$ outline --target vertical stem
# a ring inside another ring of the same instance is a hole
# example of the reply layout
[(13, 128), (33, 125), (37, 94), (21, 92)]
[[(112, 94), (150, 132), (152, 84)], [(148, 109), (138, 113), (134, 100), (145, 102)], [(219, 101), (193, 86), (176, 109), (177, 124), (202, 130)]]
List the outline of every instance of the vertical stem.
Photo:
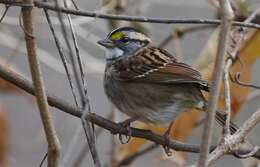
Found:
[[(46, 136), (48, 144), (48, 167), (54, 167), (58, 166), (58, 162), (60, 153), (60, 144), (57, 136), (55, 130), (51, 117), (51, 115), (48, 109), (48, 104), (46, 95), (44, 87), (42, 75), (40, 69), (39, 62), (37, 58), (36, 48), (36, 44), (35, 39), (33, 35), (32, 12), (33, 6), (28, 6), (30, 7), (23, 7), (22, 10), (22, 14), (24, 29), (25, 38), (28, 56), (28, 59), (34, 87), (35, 92), (39, 110)], [(33, 4), (33, 0), (24, 0), (24, 3), (31, 5)]]
[(225, 104), (226, 120), (226, 122), (223, 128), (223, 139), (225, 140), (226, 136), (227, 138), (229, 134), (230, 136), (230, 127), (231, 111), (231, 97), (230, 92), (229, 75), (229, 70), (232, 64), (232, 60), (230, 59), (228, 59), (226, 64), (224, 68), (224, 74), (223, 78), (224, 88)]
[(224, 65), (224, 59), (227, 48), (229, 41), (229, 35), (232, 23), (233, 13), (229, 0), (219, 0), (222, 19), (220, 27), (221, 28), (218, 45), (217, 52), (217, 56), (215, 61), (215, 65), (213, 73), (213, 79), (212, 81), (209, 99), (209, 103), (207, 109), (206, 116), (206, 120), (204, 125), (204, 129), (201, 142), (201, 151), (199, 160), (198, 165), (200, 167), (204, 167), (208, 166), (207, 161), (209, 154), (209, 148), (211, 143), (212, 137), (212, 130), (217, 107), (218, 99), (220, 88), (221, 81), (223, 73)]
[[(81, 75), (79, 71), (80, 69), (79, 65), (77, 62), (77, 60), (74, 55), (71, 47), (66, 29), (64, 20), (63, 20), (61, 11), (59, 10), (58, 9), (57, 14), (61, 25), (61, 30), (66, 44), (68, 48), (70, 60), (72, 65), (72, 68), (78, 90), (79, 95), (81, 102), (81, 110), (83, 114), (82, 113), (81, 119), (85, 135), (86, 135), (87, 140), (90, 150), (94, 163), (94, 167), (101, 167), (101, 164), (99, 156), (97, 151), (95, 138), (94, 125), (89, 123), (86, 119), (87, 115), (91, 113), (90, 101), (88, 96), (87, 89), (88, 88), (84, 88), (82, 75)], [(54, 0), (55, 6), (58, 8), (60, 7), (58, 1), (59, 0)]]

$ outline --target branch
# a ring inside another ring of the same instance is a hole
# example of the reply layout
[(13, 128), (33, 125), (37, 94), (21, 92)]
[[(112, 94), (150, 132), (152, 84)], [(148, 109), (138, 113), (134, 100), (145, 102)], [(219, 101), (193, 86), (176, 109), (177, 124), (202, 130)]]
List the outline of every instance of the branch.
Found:
[[(226, 123), (224, 127), (224, 134), (223, 139), (228, 138), (228, 137), (230, 134), (230, 128), (231, 108), (231, 99), (230, 92), (229, 75), (230, 69), (233, 64), (237, 59), (239, 55), (238, 53), (244, 40), (245, 32), (245, 28), (240, 29), (242, 30), (238, 30), (238, 32), (234, 31), (234, 33), (239, 33), (239, 38), (235, 39), (236, 41), (235, 40), (236, 45), (231, 53), (229, 58), (227, 59), (226, 64), (224, 68), (224, 75), (223, 79), (224, 87), (225, 100), (226, 114)], [(260, 11), (260, 7), (259, 7), (243, 22), (246, 23), (251, 22), (259, 12)]]
[(78, 106), (76, 95), (75, 89), (72, 79), (72, 77), (69, 71), (69, 65), (65, 56), (63, 53), (63, 52), (60, 41), (57, 34), (54, 29), (53, 24), (49, 15), (48, 11), (45, 8), (44, 11), (47, 21), (48, 24), (54, 40), (55, 42), (55, 44), (62, 62), (65, 70), (66, 74), (70, 87), (75, 104)]
[[(33, 35), (32, 12), (32, 7), (22, 7), (22, 15), (24, 27), (24, 31), (27, 50), (28, 55), (28, 59), (31, 73), (33, 82), (33, 86), (34, 88), (42, 122), (46, 136), (48, 144), (48, 167), (57, 167), (60, 154), (60, 145), (55, 129), (54, 125), (51, 118), (51, 115), (48, 108), (48, 103), (47, 98), (44, 87), (43, 80), (37, 55), (36, 50), (36, 43), (35, 39)], [(24, 2), (28, 4), (32, 4), (34, 2), (31, 0), (24, 0)]]
[[(87, 89), (85, 84), (84, 75), (82, 69), (81, 59), (78, 57), (76, 58), (73, 53), (72, 48), (69, 41), (68, 34), (66, 30), (65, 23), (62, 17), (62, 14), (59, 10), (57, 13), (59, 21), (60, 21), (62, 33), (67, 47), (69, 52), (69, 57), (72, 65), (72, 69), (75, 79), (76, 84), (78, 91), (79, 96), (81, 103), (82, 115), (81, 119), (83, 127), (87, 140), (90, 150), (94, 163), (94, 167), (101, 167), (101, 164), (99, 156), (97, 151), (95, 139), (94, 128), (85, 118), (87, 114), (91, 113), (90, 101), (89, 100)], [(71, 30), (75, 46), (77, 49), (77, 44), (75, 36), (73, 26), (72, 28), (71, 22), (69, 22), (71, 26)], [(59, 0), (55, 0), (55, 5), (58, 9), (60, 7), (58, 1)], [(76, 55), (79, 56), (78, 53), (79, 53), (76, 49)]]
[[(235, 33), (239, 33), (239, 38), (236, 39), (236, 45), (231, 53), (229, 58), (227, 59), (226, 64), (224, 70), (224, 75), (223, 79), (224, 85), (225, 101), (227, 118), (226, 116), (226, 123), (224, 127), (224, 133), (223, 138), (220, 143), (218, 147), (211, 153), (209, 159), (209, 163), (211, 164), (218, 159), (227, 152), (234, 151), (235, 147), (236, 147), (244, 140), (245, 136), (250, 132), (245, 130), (251, 130), (257, 123), (257, 119), (259, 122), (260, 118), (256, 117), (260, 115), (259, 113), (257, 116), (257, 112), (253, 114), (256, 118), (247, 120), (252, 122), (245, 122), (243, 127), (239, 130), (239, 132), (233, 135), (230, 135), (230, 130), (229, 125), (230, 127), (231, 106), (230, 88), (229, 83), (229, 71), (232, 65), (237, 59), (239, 55), (238, 53), (244, 40), (244, 38), (245, 34), (246, 34), (244, 29), (237, 31), (233, 32)], [(245, 22), (249, 22), (254, 19), (254, 18), (258, 13), (260, 11), (260, 7), (259, 6), (245, 21)], [(239, 155), (241, 154), (237, 154), (237, 157), (242, 158), (250, 157), (250, 155), (254, 153), (254, 152), (260, 148), (256, 147), (258, 146), (254, 147), (250, 153)], [(245, 126), (249, 124), (251, 124), (251, 126)], [(244, 130), (244, 133), (240, 132)], [(258, 112), (260, 112), (260, 108), (259, 110)], [(243, 136), (240, 135), (245, 135)]]
[(224, 88), (224, 95), (225, 107), (226, 121), (224, 126), (223, 127), (223, 133), (224, 133), (223, 138), (225, 141), (225, 138), (229, 136), (231, 134), (230, 131), (230, 127), (231, 111), (231, 98), (230, 91), (229, 74), (229, 70), (232, 64), (232, 60), (230, 59), (228, 59), (226, 64), (224, 68), (224, 74), (223, 78)]
[[(0, 64), (0, 77), (7, 81), (12, 83), (30, 94), (35, 95), (35, 92), (30, 81), (26, 80), (26, 79), (15, 72), (7, 68)], [(70, 114), (79, 118), (81, 118), (82, 114), (79, 108), (74, 105), (72, 105), (68, 102), (64, 100), (49, 93), (46, 92), (49, 105), (57, 108), (66, 113)], [(95, 124), (109, 131), (113, 134), (121, 133), (127, 135), (128, 133), (128, 129), (123, 127), (118, 124), (111, 121), (95, 114), (89, 114), (87, 118), (88, 119)], [(166, 145), (169, 140), (165, 141), (165, 137), (156, 134), (150, 131), (136, 128), (131, 128), (133, 138), (134, 137), (143, 138), (158, 144), (162, 145)], [(199, 153), (201, 148), (197, 145), (189, 144), (173, 140), (170, 140), (169, 147), (177, 151), (183, 151), (195, 153)], [(245, 154), (252, 151), (249, 149), (244, 149), (242, 148), (237, 151), (240, 154)], [(254, 157), (260, 159), (260, 148), (254, 155)], [(211, 146), (212, 151), (216, 146)]]
[[(59, 12), (80, 16), (91, 17), (103, 19), (120, 20), (135, 22), (159, 23), (162, 24), (207, 24), (218, 25), (220, 24), (220, 20), (214, 19), (180, 19), (160, 18), (154, 18), (142, 16), (135, 16), (121, 15), (105, 14), (101, 14), (98, 12), (89, 11), (77, 10), (69, 9), (61, 7), (57, 7), (49, 3), (38, 1), (34, 1), (34, 6), (40, 8), (46, 9), (54, 11), (61, 11)], [(258, 29), (260, 29), (260, 24), (250, 23), (245, 23), (237, 21), (233, 21), (232, 24), (235, 26), (248, 27)], [(7, 4), (14, 6), (28, 6), (28, 5), (21, 3), (13, 3), (9, 1), (0, 0), (0, 3)]]
[(206, 116), (206, 120), (204, 125), (204, 129), (201, 142), (201, 151), (199, 160), (198, 165), (199, 167), (203, 167), (208, 166), (207, 163), (212, 136), (212, 130), (215, 116), (217, 107), (218, 99), (220, 88), (221, 81), (223, 73), (224, 63), (224, 59), (228, 44), (229, 44), (229, 38), (232, 22), (233, 17), (233, 13), (232, 9), (228, 0), (219, 0), (221, 13), (222, 13), (222, 18), (220, 34), (218, 43), (217, 54), (215, 62), (215, 66), (213, 72), (212, 86), (210, 90), (209, 100), (207, 108)]
[(239, 144), (243, 142), (248, 133), (259, 123), (260, 123), (260, 107), (249, 119), (245, 121), (245, 122), (234, 135), (231, 136), (226, 139), (225, 138), (225, 142), (222, 142), (210, 155), (209, 159), (207, 163), (210, 165), (219, 158), (226, 153), (228, 153), (234, 150)]
[[(120, 20), (138, 22), (160, 23), (163, 24), (212, 24), (216, 25), (220, 24), (220, 20), (216, 20), (198, 19), (177, 19), (159, 18), (152, 18), (141, 16), (133, 16), (121, 15), (105, 14), (101, 14), (97, 12), (85, 11), (78, 10), (68, 9), (61, 7), (57, 8), (57, 7), (52, 5), (49, 3), (47, 3), (39, 1), (34, 1), (34, 5), (39, 8), (43, 8), (55, 11), (58, 11), (74, 15), (92, 17), (104, 19)], [(260, 29), (260, 25), (258, 24), (250, 23), (236, 22), (237, 21), (233, 22), (233, 25), (238, 26), (248, 27)]]

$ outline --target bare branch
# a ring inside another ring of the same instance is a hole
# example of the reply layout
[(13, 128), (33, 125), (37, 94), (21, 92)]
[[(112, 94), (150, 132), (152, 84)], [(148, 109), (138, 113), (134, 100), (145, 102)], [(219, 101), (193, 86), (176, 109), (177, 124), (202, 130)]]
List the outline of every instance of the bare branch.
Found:
[[(7, 68), (0, 64), (0, 77), (24, 90), (30, 94), (35, 95), (35, 92), (30, 81), (26, 80), (26, 79), (15, 72)], [(79, 108), (60, 98), (50, 94), (51, 93), (46, 93), (48, 98), (49, 105), (57, 108), (64, 112), (80, 118), (82, 115)], [(95, 124), (109, 131), (113, 134), (121, 133), (122, 134), (128, 134), (127, 128), (123, 128), (118, 124), (113, 122), (98, 115), (94, 114), (89, 114), (87, 119), (88, 119)], [(161, 145), (165, 145), (168, 141), (165, 141), (165, 137), (158, 135), (150, 131), (136, 128), (131, 128), (132, 136), (135, 137), (146, 139), (153, 142)], [(201, 148), (197, 145), (189, 144), (173, 140), (170, 140), (169, 147), (177, 151), (183, 151), (195, 153), (199, 153)], [(236, 151), (240, 154), (245, 154), (251, 152), (251, 149), (243, 149), (241, 148)], [(254, 157), (260, 159), (260, 148), (254, 155)], [(210, 151), (217, 147), (211, 146)]]
[[(226, 111), (226, 123), (224, 127), (224, 134), (223, 139), (228, 138), (228, 137), (230, 134), (230, 127), (231, 109), (231, 100), (230, 91), (229, 76), (229, 72), (232, 65), (234, 63), (233, 60), (236, 60), (239, 54), (238, 53), (244, 40), (245, 32), (246, 31), (242, 28), (243, 29), (238, 32), (235, 31), (234, 33), (239, 33), (239, 37), (240, 38), (236, 39), (236, 45), (231, 54), (230, 53), (230, 58), (228, 58), (224, 69), (224, 75), (223, 79), (224, 85), (225, 103)], [(258, 7), (245, 21), (245, 23), (251, 22), (253, 20), (260, 10), (260, 7)]]
[[(230, 53), (230, 58), (228, 58), (224, 69), (224, 78), (223, 76), (224, 86), (225, 102), (227, 118), (226, 116), (226, 123), (224, 127), (224, 132), (223, 139), (220, 143), (218, 147), (210, 154), (209, 160), (209, 164), (211, 164), (223, 155), (228, 152), (233, 151), (236, 157), (241, 158), (250, 157), (250, 155), (254, 154), (259, 148), (260, 147), (256, 146), (251, 150), (251, 152), (244, 154), (240, 154), (233, 150), (243, 141), (246, 135), (249, 131), (244, 131), (243, 135), (244, 133), (243, 139), (241, 135), (237, 140), (239, 141), (235, 141), (235, 138), (241, 133), (241, 129), (243, 131), (242, 126), (241, 128), (238, 132), (233, 135), (230, 135), (230, 131), (229, 127), (230, 125), (231, 105), (230, 89), (229, 82), (229, 71), (233, 63), (234, 63), (233, 60), (236, 60), (239, 54), (238, 53), (241, 47), (241, 45), (244, 40), (245, 33), (243, 28), (242, 31), (239, 31), (239, 38), (235, 40), (237, 41), (236, 45), (231, 54)], [(260, 7), (254, 11), (246, 20), (245, 22), (250, 22), (256, 15), (259, 11)], [(254, 121), (253, 119), (252, 121), (252, 126), (254, 125), (255, 126)], [(251, 129), (248, 127), (244, 127), (244, 129)]]
[(204, 129), (201, 142), (201, 151), (199, 160), (198, 165), (200, 167), (204, 167), (208, 166), (207, 161), (209, 153), (209, 148), (211, 143), (212, 135), (212, 130), (217, 107), (218, 98), (220, 89), (220, 85), (222, 77), (224, 65), (224, 59), (228, 44), (229, 44), (229, 38), (232, 22), (233, 17), (233, 13), (232, 9), (228, 0), (219, 0), (220, 4), (220, 9), (222, 14), (222, 18), (221, 27), (217, 51), (217, 54), (215, 62), (215, 66), (213, 72), (213, 77), (210, 92), (209, 99), (206, 116), (206, 120), (204, 125)]
[[(225, 142), (223, 142), (211, 153), (209, 158), (208, 163), (210, 165), (218, 159), (223, 155), (232, 151), (236, 149), (240, 143), (242, 143), (247, 135), (260, 121), (260, 107), (249, 119), (244, 122), (244, 123), (234, 135), (230, 136), (226, 139), (225, 138)], [(254, 149), (250, 151), (252, 152), (255, 153), (255, 149)], [(254, 147), (257, 148), (259, 151), (259, 148), (258, 147)], [(237, 156), (237, 153), (236, 154)]]
[(241, 158), (248, 158), (253, 156), (251, 155), (253, 155), (258, 151), (260, 147), (258, 146), (254, 146), (252, 150), (251, 151), (251, 152), (243, 154), (238, 153), (235, 151), (233, 151), (235, 157), (243, 159)]
[[(60, 154), (60, 144), (52, 121), (50, 111), (49, 113), (47, 98), (44, 87), (42, 75), (40, 69), (39, 62), (37, 57), (36, 48), (36, 43), (35, 39), (33, 35), (32, 12), (32, 7), (23, 7), (22, 10), (22, 14), (24, 27), (24, 31), (27, 50), (28, 55), (28, 59), (31, 73), (35, 92), (38, 105), (42, 121), (46, 136), (48, 144), (48, 167), (57, 167), (58, 165), (59, 158)], [(32, 4), (34, 2), (31, 0), (24, 0), (24, 2), (28, 4)]]
[[(121, 20), (135, 22), (159, 23), (162, 24), (207, 24), (218, 25), (220, 24), (220, 20), (202, 19), (179, 19), (159, 18), (153, 18), (141, 16), (135, 16), (121, 15), (105, 14), (101, 14), (98, 12), (86, 11), (69, 9), (55, 6), (49, 3), (38, 1), (34, 1), (34, 6), (40, 8), (42, 8), (54, 11), (61, 11), (59, 12), (80, 16), (91, 17), (105, 19), (117, 20)], [(259, 24), (251, 23), (245, 23), (237, 21), (233, 21), (232, 24), (235, 26), (248, 27), (253, 28), (260, 29), (260, 25)], [(14, 6), (28, 6), (28, 5), (21, 3), (12, 3), (9, 1), (0, 0), (0, 3), (7, 4)]]
[[(63, 8), (59, 8), (59, 9), (52, 5), (48, 3), (44, 3), (39, 1), (35, 1), (35, 6), (39, 8), (45, 8), (51, 10), (55, 10), (53, 11), (59, 10), (62, 12), (71, 14), (76, 15), (92, 17), (106, 19), (121, 20), (139, 22), (159, 23), (166, 24), (171, 24), (175, 23), (182, 24), (212, 24), (216, 25), (221, 23), (220, 22), (219, 20), (213, 20), (193, 19), (170, 19), (164, 18), (160, 19), (156, 18), (150, 18), (142, 16), (132, 16), (122, 15), (102, 14), (94, 12), (86, 11), (74, 10)], [(260, 25), (251, 23), (245, 24), (244, 24), (240, 22), (233, 22), (234, 25), (239, 26), (244, 26), (254, 28), (260, 28)]]
[(231, 110), (231, 97), (230, 92), (229, 75), (229, 70), (232, 64), (232, 60), (228, 59), (228, 60), (224, 68), (224, 74), (223, 78), (224, 86), (224, 92), (225, 106), (226, 122), (224, 127), (223, 128), (223, 133), (224, 133), (223, 137), (224, 139), (228, 136), (230, 135), (230, 126)]
[(55, 31), (51, 20), (48, 12), (45, 8), (44, 11), (44, 12), (49, 26), (57, 48), (59, 54), (65, 70), (66, 74), (66, 75), (68, 79), (72, 94), (75, 104), (78, 106), (76, 95), (75, 89), (72, 81), (72, 77), (69, 72), (68, 63), (66, 58), (64, 54), (63, 53), (62, 48), (60, 42), (58, 38), (58, 36)]
[[(95, 137), (94, 132), (94, 126), (90, 126), (92, 125), (85, 119), (86, 115), (91, 113), (91, 110), (90, 103), (86, 87), (84, 87), (84, 77), (81, 65), (81, 61), (79, 61), (79, 57), (76, 58), (73, 53), (72, 48), (69, 41), (68, 36), (65, 25), (64, 21), (62, 18), (62, 13), (58, 9), (57, 13), (59, 21), (60, 21), (62, 33), (69, 52), (69, 56), (72, 66), (73, 73), (75, 77), (75, 80), (81, 102), (81, 112), (83, 113), (81, 119), (83, 127), (87, 140), (90, 150), (94, 163), (95, 167), (100, 167), (101, 163), (99, 157), (96, 147)], [(56, 8), (60, 8), (58, 1), (59, 0), (54, 0)], [(74, 34), (74, 31), (72, 27), (71, 28), (72, 34)], [(75, 35), (73, 39), (75, 43)]]
[[(78, 154), (71, 164), (72, 164), (73, 167), (80, 167), (84, 159), (85, 158), (86, 158), (89, 152), (89, 149), (88, 144), (86, 144), (81, 148), (82, 149), (78, 151)], [(96, 137), (98, 138), (103, 130), (105, 129), (98, 127), (96, 131)], [(109, 119), (109, 115), (108, 118), (106, 119)]]

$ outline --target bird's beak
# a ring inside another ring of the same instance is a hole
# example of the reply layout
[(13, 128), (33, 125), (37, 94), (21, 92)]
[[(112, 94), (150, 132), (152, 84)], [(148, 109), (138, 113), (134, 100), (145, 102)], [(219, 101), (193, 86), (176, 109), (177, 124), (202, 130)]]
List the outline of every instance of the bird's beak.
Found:
[(107, 48), (115, 47), (114, 46), (114, 44), (111, 40), (107, 39), (102, 39), (104, 40), (99, 40), (97, 43)]

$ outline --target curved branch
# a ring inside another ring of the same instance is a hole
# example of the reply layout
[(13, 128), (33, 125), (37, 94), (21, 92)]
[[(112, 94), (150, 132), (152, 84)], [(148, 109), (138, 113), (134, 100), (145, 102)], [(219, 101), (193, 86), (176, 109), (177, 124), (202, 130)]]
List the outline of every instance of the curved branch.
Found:
[[(77, 10), (69, 9), (61, 7), (57, 7), (48, 2), (34, 1), (34, 6), (40, 8), (46, 9), (54, 11), (61, 11), (59, 12), (80, 16), (91, 17), (103, 19), (117, 20), (121, 20), (135, 22), (157, 23), (164, 24), (207, 24), (218, 25), (220, 24), (220, 20), (214, 19), (180, 19), (160, 18), (154, 18), (142, 16), (133, 16), (123, 15), (105, 14), (101, 14), (97, 12), (89, 11)], [(260, 29), (260, 24), (250, 23), (246, 23), (237, 21), (233, 21), (232, 24), (235, 26), (248, 27), (258, 29)], [(28, 6), (27, 4), (19, 3), (14, 3), (10, 1), (5, 1), (1, 0), (0, 2), (4, 4), (8, 4), (14, 6)]]
[[(120, 20), (138, 22), (160, 23), (163, 24), (211, 24), (218, 25), (220, 24), (220, 20), (216, 20), (198, 19), (179, 19), (159, 18), (152, 18), (141, 16), (133, 16), (121, 15), (105, 14), (101, 14), (97, 12), (86, 11), (69, 9), (64, 8), (60, 7), (58, 8), (54, 6), (49, 3), (47, 3), (39, 1), (34, 1), (34, 5), (39, 8), (43, 8), (55, 11), (58, 11), (74, 15), (92, 17), (104, 19)], [(248, 27), (260, 29), (260, 25), (258, 24), (250, 23), (246, 23), (234, 21), (232, 25), (239, 26)]]
[[(7, 68), (0, 64), (0, 77), (22, 89), (30, 94), (35, 95), (35, 93), (33, 88), (31, 82), (15, 72)], [(79, 108), (62, 99), (51, 94), (47, 92), (47, 96), (49, 105), (54, 107), (58, 109), (63, 112), (70, 114), (79, 118), (81, 118), (82, 114)], [(109, 131), (113, 134), (117, 134), (119, 133), (124, 134), (128, 134), (128, 129), (123, 127), (118, 124), (95, 114), (89, 114), (87, 118), (88, 119), (95, 124)], [(162, 145), (166, 145), (167, 141), (163, 136), (153, 133), (152, 131), (135, 128), (131, 128), (133, 138), (134, 137), (143, 138), (158, 144)], [(169, 147), (177, 151), (182, 151), (194, 153), (200, 153), (200, 145), (189, 144), (181, 142), (174, 140), (170, 140)], [(242, 148), (237, 150), (237, 153), (241, 154), (245, 154), (252, 151), (250, 149), (246, 149)], [(252, 156), (260, 160), (260, 149)], [(217, 146), (211, 146), (211, 152)]]

